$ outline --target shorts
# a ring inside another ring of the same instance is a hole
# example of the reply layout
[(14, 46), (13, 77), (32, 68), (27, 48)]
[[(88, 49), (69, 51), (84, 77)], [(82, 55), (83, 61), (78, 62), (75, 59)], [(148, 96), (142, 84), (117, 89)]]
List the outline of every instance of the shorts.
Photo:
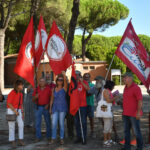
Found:
[(94, 106), (92, 106), (88, 105), (87, 108), (87, 116), (90, 118), (94, 118)]
[(113, 118), (103, 118), (104, 124), (104, 129), (103, 133), (111, 133), (112, 131), (113, 122)]

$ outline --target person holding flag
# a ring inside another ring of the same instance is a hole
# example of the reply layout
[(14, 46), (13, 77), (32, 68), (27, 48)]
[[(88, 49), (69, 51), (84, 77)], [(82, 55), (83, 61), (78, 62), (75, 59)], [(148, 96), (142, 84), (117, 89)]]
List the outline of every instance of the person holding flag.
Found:
[(62, 74), (59, 74), (57, 77), (56, 82), (56, 86), (52, 91), (52, 95), (50, 103), (50, 107), (49, 111), (51, 115), (52, 113), (52, 135), (51, 140), (49, 144), (53, 144), (54, 143), (56, 139), (57, 133), (58, 120), (59, 120), (60, 132), (60, 144), (63, 145), (64, 143), (64, 131), (65, 133), (64, 127), (65, 117), (68, 110), (66, 98), (67, 86), (68, 88), (67, 78), (65, 74), (65, 71), (62, 71)]
[(88, 83), (84, 80), (83, 79), (81, 75), (81, 72), (77, 70), (75, 71), (76, 75), (77, 85), (78, 92), (78, 96), (76, 101), (79, 101), (79, 108), (76, 114), (75, 115), (75, 125), (77, 134), (77, 138), (75, 142), (75, 144), (82, 142), (82, 144), (86, 144), (87, 127), (87, 106), (86, 95), (86, 91), (88, 91), (90, 89)]
[(142, 104), (143, 99), (142, 95), (141, 90), (133, 81), (133, 74), (128, 72), (123, 75), (123, 81), (125, 84), (125, 86), (123, 94), (123, 117), (124, 125), (125, 143), (124, 148), (120, 149), (123, 150), (131, 150), (130, 139), (130, 130), (132, 126), (134, 131), (134, 132), (136, 136), (137, 144), (137, 150), (142, 150), (143, 148), (143, 140), (140, 128), (140, 119), (143, 113), (142, 112)]

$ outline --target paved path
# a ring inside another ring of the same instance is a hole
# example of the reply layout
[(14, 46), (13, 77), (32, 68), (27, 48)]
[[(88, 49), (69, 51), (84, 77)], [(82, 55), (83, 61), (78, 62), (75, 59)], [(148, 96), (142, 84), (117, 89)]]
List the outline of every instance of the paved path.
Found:
[[(17, 147), (16, 150), (118, 150), (122, 146), (118, 144), (109, 148), (103, 148), (102, 145), (103, 134), (102, 131), (102, 126), (98, 119), (95, 119), (95, 129), (94, 136), (95, 137), (91, 138), (88, 135), (87, 143), (87, 145), (83, 145), (79, 144), (77, 145), (73, 144), (73, 140), (67, 138), (67, 134), (65, 140), (65, 144), (64, 146), (60, 146), (59, 143), (57, 143), (53, 145), (49, 145), (47, 144), (47, 140), (44, 138), (41, 142), (37, 143), (34, 143), (34, 133), (30, 130), (26, 131), (25, 134), (25, 145), (27, 146), (21, 147)], [(147, 144), (148, 140), (149, 129), (148, 120), (149, 114), (148, 114), (150, 106), (150, 97), (147, 95), (146, 90), (142, 85), (141, 87), (144, 98), (144, 105), (143, 109), (144, 111), (144, 115), (141, 120), (141, 127), (144, 140), (144, 150), (150, 150), (150, 145)], [(0, 150), (11, 150), (11, 146), (9, 142), (8, 141), (8, 127), (7, 123), (5, 119), (6, 106), (6, 102), (2, 103), (0, 103)], [(118, 134), (119, 134), (120, 140), (124, 137), (123, 134), (123, 128), (122, 117), (121, 112), (122, 114), (122, 109), (119, 107), (115, 107), (115, 111), (114, 113), (117, 130)], [(118, 89), (121, 94), (123, 90), (123, 86), (117, 86), (116, 89)], [(6, 90), (3, 92), (7, 95), (10, 90)], [(88, 122), (88, 133), (89, 135), (89, 124)], [(134, 146), (131, 150), (135, 150)], [(43, 137), (45, 137), (44, 132), (43, 133)], [(114, 136), (112, 133), (112, 137), (114, 138)], [(16, 136), (17, 138), (17, 133)]]

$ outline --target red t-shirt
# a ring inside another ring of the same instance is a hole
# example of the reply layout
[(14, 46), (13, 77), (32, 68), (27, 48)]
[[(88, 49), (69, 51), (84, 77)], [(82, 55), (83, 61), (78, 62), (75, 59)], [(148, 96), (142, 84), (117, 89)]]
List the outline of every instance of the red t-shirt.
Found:
[[(11, 108), (8, 106), (8, 103), (12, 104), (12, 106), (16, 109), (18, 109), (18, 104), (19, 106), (19, 109), (23, 108), (22, 107), (23, 101), (23, 94), (21, 92), (17, 93), (16, 94), (15, 90), (13, 90), (8, 94), (7, 101), (7, 108)], [(20, 106), (19, 104), (19, 100), (20, 102)]]
[[(80, 107), (84, 107), (87, 106), (86, 95), (86, 90), (82, 83), (80, 82), (78, 82), (78, 87), (76, 88), (78, 88), (80, 103)], [(87, 84), (89, 83), (84, 80), (83, 82), (87, 85), (89, 85)]]
[[(135, 84), (135, 83), (131, 83), (133, 84), (129, 87), (125, 86), (123, 96), (123, 115), (134, 117), (136, 117), (136, 115), (138, 107), (138, 101), (141, 100), (142, 102), (143, 98), (142, 95), (141, 90), (138, 85)], [(141, 110), (141, 114), (142, 116), (142, 112)]]
[(42, 91), (40, 87), (36, 87), (38, 88), (34, 90), (33, 95), (34, 96), (35, 96), (37, 92), (39, 95), (38, 101), (38, 105), (45, 105), (49, 104), (50, 100), (51, 92), (51, 90), (49, 86), (46, 86)]

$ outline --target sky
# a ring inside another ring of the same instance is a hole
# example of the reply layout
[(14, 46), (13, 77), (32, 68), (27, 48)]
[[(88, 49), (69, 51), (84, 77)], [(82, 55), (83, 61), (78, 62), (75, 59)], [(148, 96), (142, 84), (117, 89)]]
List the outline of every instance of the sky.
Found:
[[(103, 32), (94, 32), (94, 34), (98, 34), (110, 37), (111, 36), (123, 35), (124, 32), (131, 17), (132, 19), (132, 23), (136, 33), (139, 34), (144, 34), (150, 36), (150, 0), (117, 0), (126, 6), (128, 7), (129, 11), (129, 17), (124, 20), (120, 20), (119, 23), (114, 26), (112, 26), (108, 28)], [(80, 30), (76, 30), (75, 34), (82, 34), (82, 31)]]

